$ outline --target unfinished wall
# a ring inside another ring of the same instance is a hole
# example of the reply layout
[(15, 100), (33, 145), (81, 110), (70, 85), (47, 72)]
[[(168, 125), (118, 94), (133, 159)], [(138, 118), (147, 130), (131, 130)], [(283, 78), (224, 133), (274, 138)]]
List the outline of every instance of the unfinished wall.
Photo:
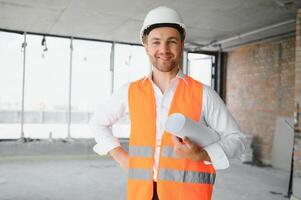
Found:
[[(295, 72), (295, 103), (299, 103), (299, 115), (301, 111), (300, 106), (301, 108), (301, 9), (298, 10), (298, 11), (296, 23), (296, 52), (295, 57), (296, 55)], [(300, 185), (301, 183), (301, 131), (296, 131), (295, 134), (295, 141), (294, 164), (296, 176), (300, 178)], [(299, 116), (299, 120), (298, 124), (300, 129), (301, 125), (301, 116)], [(301, 193), (300, 196), (301, 198)]]
[(295, 76), (295, 37), (291, 37), (275, 41), (255, 44), (239, 48), (229, 52), (227, 65), (226, 92), (226, 102), (228, 107), (245, 133), (253, 135), (255, 143), (255, 153), (254, 157), (268, 164), (271, 158), (271, 151), (276, 122), (278, 116), (292, 117), (294, 110)]

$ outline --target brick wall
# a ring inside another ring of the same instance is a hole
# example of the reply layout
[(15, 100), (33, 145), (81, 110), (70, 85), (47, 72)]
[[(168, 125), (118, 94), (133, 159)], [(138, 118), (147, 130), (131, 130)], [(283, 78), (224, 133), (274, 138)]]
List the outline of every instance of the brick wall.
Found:
[[(295, 68), (295, 103), (298, 103), (301, 108), (301, 9), (299, 9), (297, 14), (296, 27), (296, 51), (295, 55), (296, 59)], [(294, 170), (297, 176), (301, 178), (301, 132), (295, 132), (296, 135), (295, 140), (294, 164)], [(299, 127), (301, 127), (301, 115), (299, 118)], [(299, 108), (299, 112), (301, 111)]]
[(275, 129), (276, 120), (278, 116), (292, 117), (294, 112), (295, 74), (295, 36), (290, 38), (280, 39), (276, 41), (259, 43), (242, 47), (229, 52), (227, 64), (226, 91), (226, 102), (228, 107), (245, 133), (253, 135), (254, 137), (255, 158), (268, 164), (271, 157), (272, 142)]

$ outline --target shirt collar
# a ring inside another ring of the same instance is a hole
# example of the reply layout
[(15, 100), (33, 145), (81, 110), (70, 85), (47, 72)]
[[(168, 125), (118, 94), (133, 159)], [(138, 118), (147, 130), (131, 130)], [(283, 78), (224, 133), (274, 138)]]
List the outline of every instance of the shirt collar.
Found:
[[(179, 78), (183, 80), (186, 85), (188, 84), (186, 76), (181, 69), (179, 69), (177, 74), (176, 77), (176, 78), (180, 79)], [(141, 85), (143, 85), (145, 81), (145, 80), (150, 79), (148, 80), (152, 81), (152, 72), (149, 73), (149, 74), (144, 77), (141, 83)]]

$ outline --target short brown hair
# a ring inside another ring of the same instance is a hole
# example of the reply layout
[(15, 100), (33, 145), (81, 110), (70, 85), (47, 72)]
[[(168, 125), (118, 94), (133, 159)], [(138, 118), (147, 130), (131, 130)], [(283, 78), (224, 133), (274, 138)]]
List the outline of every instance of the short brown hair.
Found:
[(154, 24), (150, 26), (143, 31), (143, 33), (142, 40), (144, 44), (145, 42), (147, 37), (152, 30), (156, 28), (163, 27), (170, 27), (176, 29), (179, 33), (181, 37), (181, 41), (184, 41), (186, 35), (185, 31), (179, 24), (169, 23), (161, 23), (157, 24)]

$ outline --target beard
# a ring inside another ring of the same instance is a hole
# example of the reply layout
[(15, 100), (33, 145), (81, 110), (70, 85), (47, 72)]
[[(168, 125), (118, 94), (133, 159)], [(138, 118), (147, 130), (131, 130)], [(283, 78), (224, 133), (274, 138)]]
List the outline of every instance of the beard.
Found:
[(177, 62), (175, 61), (177, 60), (172, 59), (169, 61), (165, 61), (163, 62), (159, 60), (155, 59), (150, 59), (150, 61), (153, 67), (155, 67), (158, 71), (163, 72), (169, 72), (173, 70), (173, 69), (178, 67), (179, 63)]

